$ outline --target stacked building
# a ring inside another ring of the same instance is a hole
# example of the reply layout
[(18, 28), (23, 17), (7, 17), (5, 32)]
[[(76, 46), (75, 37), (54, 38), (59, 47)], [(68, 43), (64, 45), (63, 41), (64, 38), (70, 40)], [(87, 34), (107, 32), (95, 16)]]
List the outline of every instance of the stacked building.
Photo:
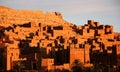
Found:
[(115, 66), (120, 66), (120, 34), (113, 31), (113, 26), (109, 25), (102, 25), (98, 23), (100, 22), (95, 22), (92, 20), (88, 20), (88, 24), (86, 24), (82, 26), (77, 26), (64, 20), (63, 19), (60, 13), (56, 12), (50, 13), (44, 13), (40, 11), (17, 11), (12, 9), (6, 8), (1, 7), (0, 16), (0, 65), (0, 69), (11, 70), (16, 66), (18, 62), (22, 63), (25, 67), (22, 69), (27, 70), (36, 70), (42, 72), (47, 71), (45, 70), (53, 71), (51, 70), (61, 69), (59, 70), (65, 69), (70, 70), (71, 67), (73, 62), (77, 59), (81, 61), (85, 67), (89, 67), (93, 65), (94, 64), (102, 64), (108, 66), (108, 65)]

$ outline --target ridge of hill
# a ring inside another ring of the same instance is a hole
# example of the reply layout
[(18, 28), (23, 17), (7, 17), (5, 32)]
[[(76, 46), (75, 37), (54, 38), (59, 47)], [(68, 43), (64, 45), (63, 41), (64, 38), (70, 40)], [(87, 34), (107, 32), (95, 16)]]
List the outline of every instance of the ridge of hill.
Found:
[(11, 8), (4, 6), (0, 6), (0, 9), (4, 9), (13, 10)]
[(68, 22), (63, 19), (61, 13), (57, 12), (49, 12), (45, 13), (39, 10), (35, 11), (29, 10), (15, 10), (7, 7), (1, 6), (0, 7), (0, 25), (3, 26), (11, 26), (13, 24), (21, 24), (29, 22), (34, 22), (38, 23), (38, 22), (43, 24), (52, 25), (61, 25), (65, 24), (63, 25), (68, 24), (72, 24)]

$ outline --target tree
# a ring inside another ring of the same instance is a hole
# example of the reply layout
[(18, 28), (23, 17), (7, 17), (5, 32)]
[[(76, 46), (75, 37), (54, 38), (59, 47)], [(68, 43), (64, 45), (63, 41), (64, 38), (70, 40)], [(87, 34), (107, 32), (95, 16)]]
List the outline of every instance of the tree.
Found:
[(72, 68), (71, 68), (73, 72), (83, 72), (83, 64), (79, 61), (81, 60), (75, 60), (72, 65)]
[(20, 62), (17, 62), (14, 66), (15, 71), (17, 72), (21, 72), (22, 69), (26, 67)]

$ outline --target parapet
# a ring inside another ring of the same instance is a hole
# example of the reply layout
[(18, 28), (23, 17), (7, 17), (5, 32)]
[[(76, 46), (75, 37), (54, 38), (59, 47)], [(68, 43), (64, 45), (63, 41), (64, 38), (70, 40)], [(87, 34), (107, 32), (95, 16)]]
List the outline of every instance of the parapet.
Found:
[(99, 22), (94, 22), (94, 20), (88, 20), (88, 25), (89, 23), (90, 27), (95, 28), (93, 27), (98, 27), (99, 26)]

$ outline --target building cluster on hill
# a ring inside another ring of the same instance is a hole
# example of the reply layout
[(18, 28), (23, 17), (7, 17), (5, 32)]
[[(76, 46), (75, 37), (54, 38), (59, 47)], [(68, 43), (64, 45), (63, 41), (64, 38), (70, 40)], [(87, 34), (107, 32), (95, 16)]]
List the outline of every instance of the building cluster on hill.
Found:
[[(92, 20), (88, 20), (88, 24), (86, 24), (83, 26), (76, 26), (76, 25), (65, 22), (66, 21), (60, 22), (63, 20), (56, 19), (59, 21), (55, 22), (57, 21), (49, 22), (51, 21), (47, 21), (48, 18), (42, 21), (46, 21), (46, 22), (36, 21), (31, 20), (24, 23), (17, 24), (13, 24), (6, 26), (2, 24), (0, 26), (0, 69), (10, 70), (14, 69), (14, 68), (18, 62), (20, 62), (25, 66), (23, 70), (37, 70), (41, 72), (43, 72), (46, 70), (65, 69), (70, 70), (72, 64), (74, 60), (78, 59), (82, 62), (85, 67), (89, 67), (93, 65), (94, 64), (102, 64), (108, 66), (108, 65), (113, 66), (120, 66), (120, 34), (116, 34), (113, 30), (113, 26), (109, 25), (100, 25), (99, 22), (95, 22)], [(58, 18), (62, 18), (60, 13), (55, 12), (55, 14)], [(3, 17), (2, 14), (1, 17)], [(59, 23), (64, 23), (62, 24)]]

